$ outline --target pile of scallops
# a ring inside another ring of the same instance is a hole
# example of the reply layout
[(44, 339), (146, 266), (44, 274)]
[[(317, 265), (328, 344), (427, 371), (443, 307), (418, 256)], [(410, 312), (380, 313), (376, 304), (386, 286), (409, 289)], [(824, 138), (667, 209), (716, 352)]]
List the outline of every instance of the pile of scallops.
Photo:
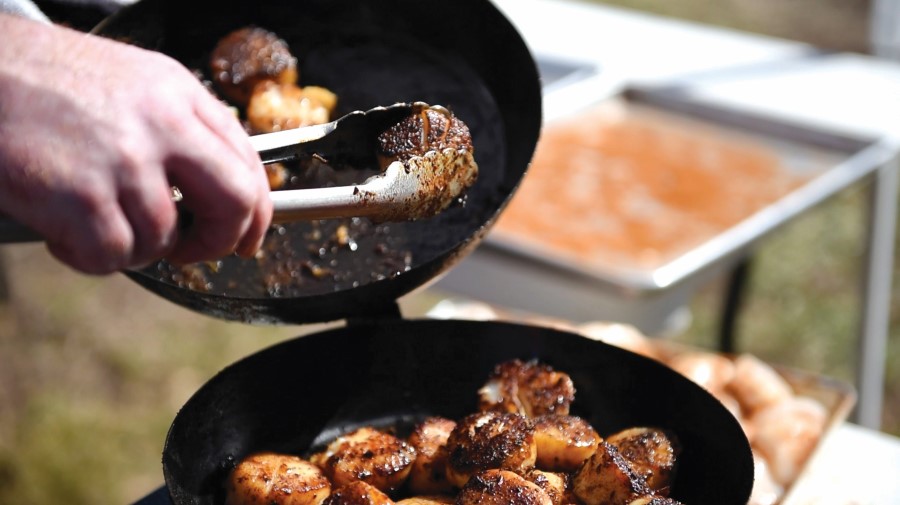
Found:
[(268, 504), (291, 505), (442, 505), (680, 505), (668, 496), (675, 476), (679, 445), (675, 435), (657, 427), (634, 427), (602, 437), (585, 419), (569, 414), (576, 388), (568, 375), (539, 362), (514, 360), (497, 365), (478, 392), (479, 410), (458, 420), (432, 416), (418, 423), (407, 437), (366, 425), (338, 437), (319, 452), (303, 457), (268, 452), (253, 454), (241, 460), (229, 474), (225, 487), (227, 505)]
[(578, 334), (616, 346), (664, 363), (705, 389), (722, 403), (736, 418), (744, 430), (752, 449), (755, 467), (754, 485), (748, 505), (775, 505), (781, 502), (802, 473), (829, 426), (831, 413), (822, 402), (795, 389), (783, 373), (752, 354), (744, 353), (732, 356), (693, 348), (681, 347), (649, 338), (632, 325), (605, 321), (594, 321), (577, 324), (568, 321), (542, 317), (520, 318), (500, 312), (492, 306), (480, 302), (444, 300), (429, 312), (430, 317), (474, 320), (519, 319), (529, 324), (549, 327)]

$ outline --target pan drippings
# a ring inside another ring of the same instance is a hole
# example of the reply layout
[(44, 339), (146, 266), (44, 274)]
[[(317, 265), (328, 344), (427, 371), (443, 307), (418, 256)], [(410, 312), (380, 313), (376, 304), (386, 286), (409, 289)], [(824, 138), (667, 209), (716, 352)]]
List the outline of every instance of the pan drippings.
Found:
[[(337, 287), (355, 287), (361, 283), (380, 280), (403, 272), (411, 267), (412, 255), (398, 238), (392, 238), (390, 225), (373, 223), (361, 218), (281, 224), (270, 229), (255, 259), (224, 258), (217, 261), (178, 266), (162, 261), (157, 264), (153, 273), (163, 280), (195, 291), (241, 297), (292, 297), (308, 290), (308, 285), (324, 284)], [(329, 121), (337, 102), (337, 96), (326, 88), (318, 86), (301, 87), (298, 81), (297, 60), (289, 51), (287, 43), (275, 34), (258, 27), (246, 27), (231, 32), (220, 40), (209, 59), (208, 72), (194, 71), (199, 76), (209, 75), (206, 85), (212, 92), (218, 92), (234, 106), (249, 134), (266, 133)], [(271, 190), (284, 190), (343, 186), (361, 182), (370, 176), (380, 173), (379, 160), (374, 156), (367, 165), (350, 167), (318, 157), (266, 165)], [(352, 256), (361, 258), (356, 263), (370, 275), (360, 279), (358, 270), (347, 268), (343, 257)], [(399, 148), (399, 142), (384, 142), (389, 148)], [(395, 157), (399, 154), (388, 150), (385, 155)], [(411, 133), (414, 128), (406, 127), (402, 132)]]

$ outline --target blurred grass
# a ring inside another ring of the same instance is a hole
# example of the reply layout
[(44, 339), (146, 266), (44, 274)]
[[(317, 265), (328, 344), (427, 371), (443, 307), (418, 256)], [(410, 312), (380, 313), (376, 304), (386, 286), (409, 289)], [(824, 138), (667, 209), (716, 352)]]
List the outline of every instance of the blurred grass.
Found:
[(654, 14), (806, 42), (827, 50), (862, 52), (868, 52), (868, 14), (871, 0), (582, 0), (649, 12)]
[(178, 408), (217, 370), (257, 349), (301, 332), (296, 328), (263, 328), (219, 321), (188, 312), (143, 290), (123, 276), (96, 278), (80, 276), (55, 263), (39, 246), (12, 246), (2, 251), (8, 266), (9, 299), (0, 303), (0, 406), (0, 503), (34, 504), (53, 503), (130, 503), (162, 484), (160, 457), (165, 433)]
[[(257, 327), (219, 321), (191, 313), (141, 289), (122, 276), (98, 279), (78, 275), (56, 263), (38, 246), (13, 246), (0, 249), (9, 279), (0, 278), (0, 502), (21, 505), (59, 503), (77, 504), (132, 503), (162, 483), (160, 457), (167, 428), (179, 408), (196, 389), (222, 367), (265, 346), (322, 327)], [(857, 299), (867, 192), (855, 187), (786, 226), (761, 246), (754, 258), (746, 300), (739, 325), (739, 347), (766, 359), (852, 381), (859, 308)], [(613, 4), (810, 42), (831, 49), (864, 50), (867, 1), (858, 0), (678, 0), (607, 0)], [(890, 339), (884, 427), (888, 431), (900, 435), (900, 293), (895, 293)], [(715, 283), (702, 291), (692, 304), (694, 323), (682, 339), (695, 345), (714, 346), (722, 286)]]

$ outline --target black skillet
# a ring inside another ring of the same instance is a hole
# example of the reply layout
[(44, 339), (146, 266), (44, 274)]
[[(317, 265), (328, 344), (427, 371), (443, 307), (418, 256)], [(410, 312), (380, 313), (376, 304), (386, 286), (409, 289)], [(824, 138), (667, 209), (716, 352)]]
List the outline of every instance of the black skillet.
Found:
[[(397, 102), (423, 101), (448, 107), (471, 128), (480, 175), (463, 206), (457, 206), (432, 219), (373, 228), (365, 223), (355, 251), (347, 248), (326, 249), (308, 241), (312, 224), (296, 224), (287, 234), (295, 250), (337, 273), (316, 280), (307, 269), (297, 269), (304, 277), (301, 284), (274, 297), (248, 279), (247, 271), (255, 263), (228, 257), (215, 279), (216, 290), (207, 293), (185, 288), (168, 281), (156, 268), (127, 274), (140, 284), (173, 302), (216, 317), (266, 323), (306, 323), (383, 314), (399, 298), (444, 272), (478, 244), (525, 174), (539, 134), (541, 119), (540, 85), (534, 60), (516, 30), (489, 1), (355, 0), (249, 0), (244, 2), (143, 0), (103, 22), (94, 32), (161, 51), (197, 70), (206, 70), (208, 57), (218, 40), (234, 29), (250, 25), (261, 26), (283, 37), (299, 60), (300, 84), (325, 86), (338, 94), (338, 115)], [(315, 224), (332, 234), (336, 223)]]
[(487, 322), (400, 320), (367, 325), (350, 326), (281, 343), (231, 365), (203, 386), (178, 413), (168, 434), (163, 457), (164, 475), (174, 504), (223, 504), (222, 487), (224, 476), (237, 460), (255, 451), (268, 450), (305, 454), (342, 432), (361, 425), (396, 426), (401, 431), (428, 415), (440, 415), (456, 419), (476, 410), (476, 391), (494, 365), (509, 358), (536, 358), (570, 374), (578, 390), (572, 412), (585, 418), (603, 435), (631, 426), (660, 426), (675, 432), (684, 446), (671, 496), (688, 505), (745, 505), (753, 483), (753, 461), (748, 442), (736, 420), (713, 396), (659, 362), (576, 335), (539, 327)]

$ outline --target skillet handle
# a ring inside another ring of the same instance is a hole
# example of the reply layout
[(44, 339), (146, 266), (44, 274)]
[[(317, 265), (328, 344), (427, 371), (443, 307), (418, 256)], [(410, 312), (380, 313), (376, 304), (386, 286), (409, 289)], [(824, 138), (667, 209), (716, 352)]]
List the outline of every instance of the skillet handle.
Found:
[[(0, 213), (0, 244), (22, 243), (37, 242), (44, 241), (44, 237), (26, 226)], [(180, 190), (177, 187), (171, 186), (171, 197), (173, 202), (180, 202), (183, 197)]]

